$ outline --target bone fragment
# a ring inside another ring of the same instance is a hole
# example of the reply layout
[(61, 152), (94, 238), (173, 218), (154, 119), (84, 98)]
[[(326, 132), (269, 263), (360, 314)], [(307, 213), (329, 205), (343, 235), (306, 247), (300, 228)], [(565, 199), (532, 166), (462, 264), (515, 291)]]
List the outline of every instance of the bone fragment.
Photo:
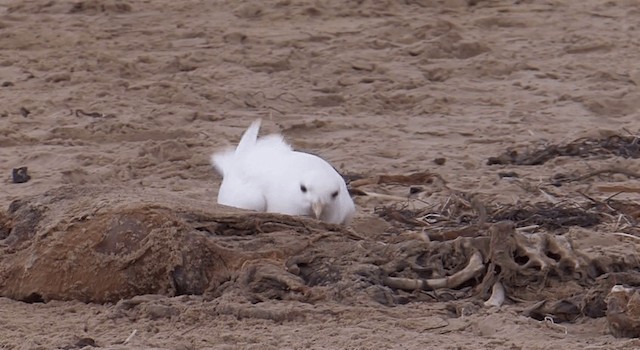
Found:
[(501, 282), (497, 281), (498, 282), (495, 282), (492, 288), (492, 293), (490, 297), (487, 301), (485, 301), (484, 305), (488, 307), (497, 307), (499, 308), (503, 303), (505, 299), (505, 290)]

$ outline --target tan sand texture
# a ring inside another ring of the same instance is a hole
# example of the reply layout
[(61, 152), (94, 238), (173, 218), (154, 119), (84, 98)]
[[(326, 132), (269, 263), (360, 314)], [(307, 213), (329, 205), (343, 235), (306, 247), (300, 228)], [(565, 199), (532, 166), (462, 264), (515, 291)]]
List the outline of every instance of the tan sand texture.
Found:
[[(640, 349), (640, 274), (640, 197), (640, 89), (640, 3), (632, 0), (537, 1), (469, 0), (372, 1), (296, 0), (236, 1), (0, 0), (0, 296), (0, 347), (8, 349), (308, 349)], [(347, 178), (359, 211), (349, 228), (325, 224), (310, 219), (229, 209), (214, 204), (220, 179), (209, 163), (210, 153), (237, 142), (243, 130), (256, 118), (263, 118), (263, 132), (282, 132), (295, 148), (317, 154), (331, 162)], [(11, 170), (27, 166), (29, 182), (13, 183)]]

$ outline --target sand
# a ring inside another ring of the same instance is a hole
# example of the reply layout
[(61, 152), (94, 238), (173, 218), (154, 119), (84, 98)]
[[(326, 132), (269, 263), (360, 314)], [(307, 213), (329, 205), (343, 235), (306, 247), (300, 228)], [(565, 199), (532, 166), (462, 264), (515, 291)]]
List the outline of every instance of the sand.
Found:
[[(0, 221), (3, 238), (0, 277), (2, 282), (0, 348), (37, 349), (98, 347), (114, 349), (297, 349), (432, 349), (627, 349), (640, 347), (639, 339), (617, 338), (610, 333), (606, 317), (577, 316), (569, 322), (550, 322), (526, 316), (523, 311), (537, 300), (511, 298), (501, 309), (483, 307), (483, 293), (471, 292), (457, 300), (430, 300), (425, 294), (402, 292), (374, 284), (366, 288), (357, 283), (379, 281), (376, 276), (354, 277), (365, 255), (406, 241), (420, 248), (431, 229), (379, 217), (380, 208), (403, 204), (411, 209), (442, 206), (453, 193), (491, 205), (512, 206), (542, 202), (585, 203), (588, 197), (599, 202), (624, 189), (615, 199), (638, 203), (640, 160), (610, 153), (579, 157), (559, 156), (537, 165), (487, 165), (487, 160), (510, 149), (565, 144), (583, 137), (633, 136), (640, 129), (639, 4), (633, 0), (501, 1), (426, 0), (400, 1), (269, 0), (226, 1), (0, 0)], [(311, 221), (230, 211), (214, 204), (220, 179), (209, 163), (210, 153), (237, 142), (243, 130), (256, 118), (263, 118), (263, 132), (281, 132), (296, 148), (321, 155), (344, 174), (366, 178), (428, 171), (439, 179), (430, 183), (373, 183), (361, 189), (386, 196), (356, 195), (358, 215), (349, 229), (324, 226)], [(589, 256), (620, 256), (620, 269), (637, 269), (639, 240), (612, 234), (615, 230), (637, 235), (638, 212), (605, 218), (589, 227), (539, 228), (539, 232), (569, 236), (575, 249)], [(151, 228), (135, 243), (148, 242), (154, 254), (128, 260), (135, 269), (124, 274), (120, 258), (141, 247), (99, 245), (106, 226), (125, 217)], [(316, 285), (312, 276), (291, 273), (271, 292), (255, 276), (285, 276), (280, 263), (294, 256), (322, 256), (340, 275)], [(600, 174), (553, 187), (549, 180), (559, 174), (587, 174), (593, 170), (622, 168), (633, 173)], [(199, 275), (184, 274), (183, 285), (162, 275), (177, 266), (194, 266)], [(11, 169), (26, 166), (32, 179), (25, 183), (11, 183)], [(573, 289), (550, 284), (539, 300)], [(90, 249), (99, 246), (118, 258), (106, 262)], [(132, 279), (149, 278), (150, 283), (131, 288)], [(410, 184), (424, 191), (407, 200)], [(68, 253), (84, 263), (79, 271)], [(233, 263), (220, 269), (217, 258)]]

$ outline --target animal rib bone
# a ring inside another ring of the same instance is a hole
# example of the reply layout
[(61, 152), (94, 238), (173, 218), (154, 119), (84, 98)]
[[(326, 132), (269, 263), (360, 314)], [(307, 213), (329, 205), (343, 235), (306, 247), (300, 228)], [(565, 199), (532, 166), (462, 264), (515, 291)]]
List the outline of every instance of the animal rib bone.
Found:
[(415, 279), (395, 277), (387, 277), (383, 280), (384, 284), (392, 288), (400, 289), (408, 291), (419, 290), (432, 290), (444, 288), (456, 288), (472, 278), (479, 276), (484, 271), (485, 267), (480, 252), (474, 252), (465, 268), (450, 276), (432, 279)]

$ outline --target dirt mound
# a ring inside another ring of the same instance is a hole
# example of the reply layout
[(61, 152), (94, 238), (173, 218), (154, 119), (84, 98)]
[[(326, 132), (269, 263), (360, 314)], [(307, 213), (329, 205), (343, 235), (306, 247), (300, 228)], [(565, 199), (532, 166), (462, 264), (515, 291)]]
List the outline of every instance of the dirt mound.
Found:
[[(169, 295), (202, 294), (219, 286), (236, 275), (247, 262), (259, 259), (282, 259), (300, 249), (306, 238), (290, 239), (310, 231), (320, 231), (316, 224), (292, 218), (269, 215), (231, 213), (208, 203), (200, 203), (159, 196), (141, 191), (125, 191), (110, 187), (63, 187), (38, 196), (13, 202), (0, 222), (4, 236), (0, 269), (2, 281), (1, 294), (18, 300), (37, 301), (78, 299), (83, 301), (106, 302), (148, 293)], [(168, 209), (179, 202), (179, 210)]]

